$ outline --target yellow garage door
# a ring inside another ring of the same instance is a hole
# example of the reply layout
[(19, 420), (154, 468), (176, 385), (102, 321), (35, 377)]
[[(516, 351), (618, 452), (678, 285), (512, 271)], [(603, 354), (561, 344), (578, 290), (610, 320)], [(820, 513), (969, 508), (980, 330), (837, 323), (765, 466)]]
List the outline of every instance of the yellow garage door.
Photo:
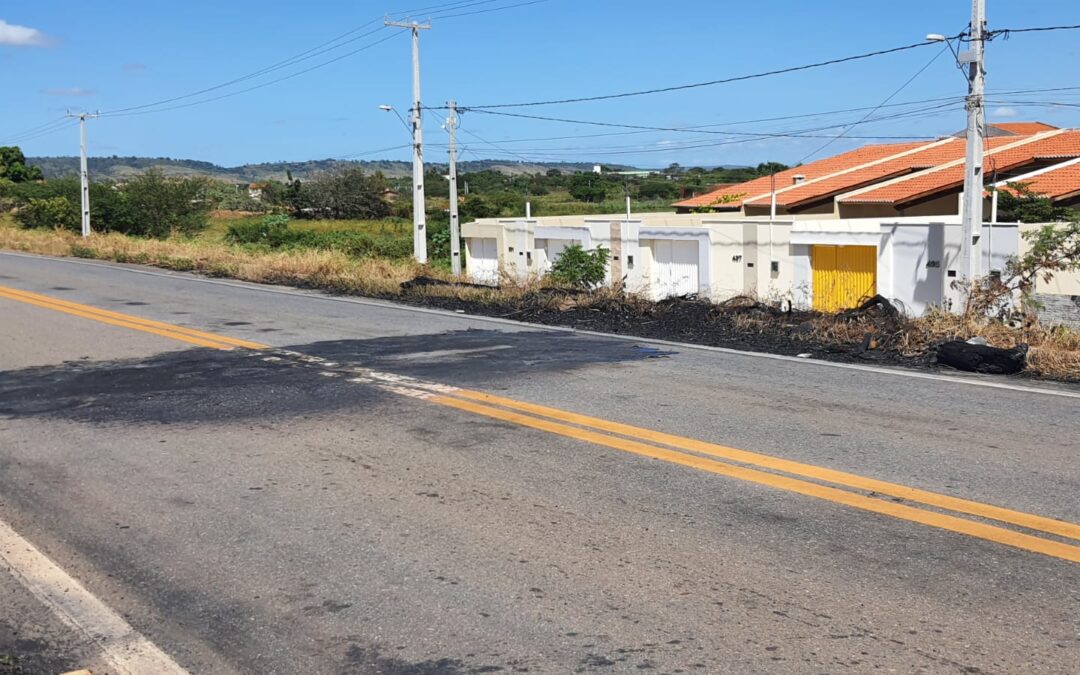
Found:
[(876, 294), (877, 249), (873, 246), (839, 246), (815, 245), (812, 248), (813, 290), (813, 306), (816, 311), (832, 312), (857, 306), (863, 301)]

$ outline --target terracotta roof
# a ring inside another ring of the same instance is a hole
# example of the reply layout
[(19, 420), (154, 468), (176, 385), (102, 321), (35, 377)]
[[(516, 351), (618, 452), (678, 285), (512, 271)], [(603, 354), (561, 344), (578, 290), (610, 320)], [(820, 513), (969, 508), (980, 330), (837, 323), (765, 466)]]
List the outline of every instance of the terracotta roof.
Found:
[[(878, 145), (870, 145), (777, 173), (775, 177), (777, 190), (792, 186), (795, 176), (802, 175), (808, 181), (812, 180), (927, 145), (928, 141)], [(745, 199), (752, 199), (771, 193), (772, 176), (765, 176), (730, 187), (726, 187), (689, 199), (677, 202), (673, 206), (686, 208), (719, 207), (739, 208)]]
[(1027, 176), (1019, 176), (1009, 181), (1001, 189), (1006, 191), (1015, 192), (1008, 186), (1014, 183), (1021, 183), (1027, 186), (1033, 193), (1048, 197), (1053, 200), (1071, 196), (1080, 192), (1080, 160), (1071, 160)]
[[(1080, 130), (1058, 130), (1032, 136), (992, 138), (987, 141), (989, 147), (984, 162), (987, 171), (1007, 172), (1017, 170), (1041, 160), (1053, 158), (1080, 157)], [(940, 166), (897, 179), (869, 189), (861, 189), (838, 199), (843, 203), (881, 203), (894, 204), (911, 202), (962, 186), (964, 178), (963, 156)]]
[(1017, 135), (1030, 135), (1058, 129), (1059, 128), (1045, 123), (1037, 122), (1022, 122), (994, 123), (989, 125)]
[[(832, 196), (913, 172), (921, 168), (936, 166), (963, 156), (965, 151), (965, 142), (955, 138), (948, 138), (937, 142), (921, 144), (911, 149), (893, 155), (882, 160), (865, 164), (796, 185), (788, 186), (777, 192), (777, 204), (786, 207), (794, 207), (804, 203), (819, 201)], [(755, 205), (768, 205), (772, 199), (770, 194), (746, 202)]]

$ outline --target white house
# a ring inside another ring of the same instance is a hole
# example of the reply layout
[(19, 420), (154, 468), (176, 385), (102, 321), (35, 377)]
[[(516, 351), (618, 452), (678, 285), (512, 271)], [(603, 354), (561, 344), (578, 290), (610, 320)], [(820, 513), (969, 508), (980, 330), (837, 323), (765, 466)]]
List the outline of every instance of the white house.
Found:
[[(601, 246), (612, 252), (607, 281), (620, 280), (630, 290), (656, 299), (693, 293), (719, 300), (745, 293), (776, 300), (788, 299), (796, 306), (830, 311), (854, 305), (877, 293), (893, 299), (913, 314), (921, 314), (929, 307), (958, 301), (949, 280), (955, 278), (960, 236), (960, 217), (827, 219), (790, 215), (781, 220), (708, 214), (653, 214), (535, 218), (485, 219), (463, 224), (467, 270), (474, 280), (493, 283), (503, 275), (521, 280), (543, 276), (566, 247), (576, 243), (589, 250)], [(987, 225), (982, 241), (985, 270), (998, 270), (1020, 249), (1017, 224)]]

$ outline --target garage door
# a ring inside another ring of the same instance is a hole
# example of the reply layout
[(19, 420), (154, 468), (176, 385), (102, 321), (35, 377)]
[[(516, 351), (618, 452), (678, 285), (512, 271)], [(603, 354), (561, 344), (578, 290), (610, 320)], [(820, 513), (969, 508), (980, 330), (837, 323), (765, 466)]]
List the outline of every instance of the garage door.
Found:
[(653, 254), (655, 273), (654, 295), (657, 299), (699, 293), (698, 241), (666, 240), (656, 239), (653, 246)]
[(497, 283), (499, 279), (499, 270), (497, 248), (497, 240), (493, 238), (470, 238), (466, 241), (468, 257), (467, 262), (469, 275), (474, 281), (482, 283)]
[(876, 292), (877, 248), (873, 246), (837, 246), (813, 245), (811, 250), (813, 277), (813, 306), (816, 311), (833, 312), (858, 306), (861, 302), (873, 296)]

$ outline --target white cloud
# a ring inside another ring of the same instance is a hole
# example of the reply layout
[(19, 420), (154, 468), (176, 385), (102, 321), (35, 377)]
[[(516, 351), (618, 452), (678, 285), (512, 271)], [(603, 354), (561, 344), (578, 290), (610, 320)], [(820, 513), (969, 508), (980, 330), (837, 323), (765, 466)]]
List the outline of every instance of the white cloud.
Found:
[(8, 23), (0, 18), (0, 45), (6, 45), (20, 47), (40, 47), (50, 45), (50, 40), (46, 35), (38, 30), (23, 26)]
[(48, 88), (41, 91), (42, 94), (50, 96), (73, 97), (81, 97), (94, 96), (98, 94), (98, 90), (79, 88), (81, 87), (70, 87), (66, 88)]
[(1019, 115), (1018, 111), (1014, 108), (1006, 106), (1002, 106), (995, 109), (992, 114), (996, 117), (1002, 118), (1015, 117)]

